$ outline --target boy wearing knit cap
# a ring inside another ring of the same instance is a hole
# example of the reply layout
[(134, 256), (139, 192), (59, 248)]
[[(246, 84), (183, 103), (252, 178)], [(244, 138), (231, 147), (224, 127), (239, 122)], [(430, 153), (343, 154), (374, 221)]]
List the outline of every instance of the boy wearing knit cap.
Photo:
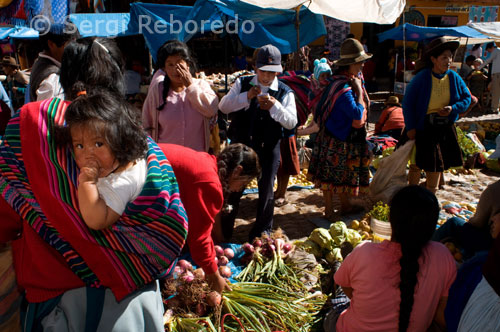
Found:
[[(256, 56), (256, 71), (257, 75), (244, 77), (237, 80), (227, 95), (222, 98), (219, 104), (219, 109), (226, 114), (232, 113), (232, 119), (228, 132), (228, 136), (233, 143), (243, 143), (253, 148), (259, 157), (262, 169), (262, 175), (258, 183), (259, 197), (258, 201), (256, 221), (249, 235), (249, 240), (271, 231), (273, 222), (274, 206), (274, 193), (273, 187), (280, 160), (280, 143), (286, 129), (290, 130), (296, 127), (297, 121), (297, 115), (294, 95), (292, 90), (277, 79), (278, 74), (283, 71), (280, 51), (274, 45), (265, 45), (258, 52)], [(240, 199), (243, 192), (232, 194), (227, 201), (234, 209), (229, 213), (221, 216), (222, 233), (225, 240), (229, 240), (231, 237)]]

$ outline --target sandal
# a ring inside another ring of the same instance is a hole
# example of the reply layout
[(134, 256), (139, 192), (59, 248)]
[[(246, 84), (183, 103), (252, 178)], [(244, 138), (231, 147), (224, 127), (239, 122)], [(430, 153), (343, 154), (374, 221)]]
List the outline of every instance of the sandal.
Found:
[(281, 207), (288, 204), (288, 201), (284, 198), (277, 198), (276, 200), (275, 198), (274, 205), (277, 207)]

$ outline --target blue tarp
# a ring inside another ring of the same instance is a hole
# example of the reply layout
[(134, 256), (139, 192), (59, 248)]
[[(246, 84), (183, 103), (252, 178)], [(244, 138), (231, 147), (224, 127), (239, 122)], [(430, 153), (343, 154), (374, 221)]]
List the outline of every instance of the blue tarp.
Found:
[[(295, 11), (291, 10), (271, 9), (266, 9), (234, 0), (198, 0), (193, 7), (136, 3), (131, 3), (131, 20), (129, 28), (138, 33), (143, 34), (154, 60), (158, 49), (166, 40), (176, 39), (186, 42), (194, 36), (204, 32), (216, 31), (221, 32), (238, 33), (240, 39), (244, 45), (254, 48), (260, 47), (266, 44), (272, 44), (279, 48), (284, 55), (297, 50), (297, 35), (295, 25)], [(300, 20), (299, 39), (301, 47), (310, 43), (326, 33), (322, 15), (316, 15), (303, 6), (299, 16)], [(148, 21), (148, 27), (144, 23)]]
[(1, 27), (0, 30), (0, 40), (8, 38), (27, 39), (38, 39), (39, 35), (37, 31), (33, 29), (25, 27)]
[(71, 14), (70, 19), (77, 27), (81, 36), (86, 37), (94, 36), (99, 37), (117, 37), (137, 34), (136, 31), (129, 29), (130, 17), (130, 13), (105, 13), (101, 14)]
[(156, 56), (158, 48), (169, 40), (175, 39), (184, 41), (184, 31), (183, 27), (193, 7), (189, 6), (164, 5), (156, 4), (131, 3), (129, 31), (135, 33), (142, 34), (153, 58), (156, 62)]
[[(441, 36), (463, 37), (472, 38), (488, 38), (488, 36), (484, 35), (476, 30), (467, 26), (449, 27), (445, 28), (431, 27), (423, 27), (407, 23), (381, 33), (377, 34), (379, 42), (387, 40), (398, 40), (419, 41), (431, 39)], [(403, 28), (405, 31), (405, 38), (403, 38)]]

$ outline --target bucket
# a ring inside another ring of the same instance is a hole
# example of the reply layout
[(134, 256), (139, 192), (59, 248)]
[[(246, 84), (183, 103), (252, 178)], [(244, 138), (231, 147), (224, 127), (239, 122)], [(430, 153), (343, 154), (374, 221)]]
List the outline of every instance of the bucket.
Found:
[(373, 242), (375, 243), (379, 243), (384, 241), (385, 240), (389, 240), (391, 239), (392, 231), (391, 226), (389, 222), (379, 220), (373, 217), (371, 217), (371, 221), (370, 226), (373, 233)]

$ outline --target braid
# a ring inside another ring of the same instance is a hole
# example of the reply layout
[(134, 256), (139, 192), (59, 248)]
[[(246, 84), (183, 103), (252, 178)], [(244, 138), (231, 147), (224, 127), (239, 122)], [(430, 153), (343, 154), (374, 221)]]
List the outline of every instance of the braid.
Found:
[(236, 144), (232, 144), (228, 146), (219, 154), (217, 158), (218, 174), (223, 188), (224, 202), (224, 207), (227, 208), (227, 199), (230, 193), (229, 184), (231, 176), (237, 167), (241, 165), (242, 169), (240, 176), (250, 178), (259, 177), (261, 173), (261, 169), (257, 155), (254, 150), (243, 144), (238, 143)]
[(162, 104), (156, 109), (159, 111), (163, 110), (167, 102), (167, 97), (169, 92), (170, 86), (170, 80), (167, 74), (165, 74), (164, 81), (163, 80), (162, 99)]
[(401, 269), (400, 274), (401, 283), (400, 281), (400, 287), (401, 298), (399, 318), (399, 326), (398, 330), (401, 332), (407, 331), (414, 302), (414, 293), (417, 282), (417, 276), (419, 269), (419, 265), (418, 260), (422, 251), (422, 247), (414, 246), (401, 245), (402, 255), (400, 262)]
[(439, 214), (439, 205), (437, 199), (431, 192), (424, 188), (417, 186), (407, 186), (397, 192), (391, 201), (390, 212), (390, 222), (392, 229), (392, 240), (400, 244), (402, 256), (399, 262), (401, 267), (400, 276), (400, 283), (399, 287), (401, 300), (400, 305), (398, 330), (401, 332), (407, 331), (414, 302), (414, 295), (418, 280), (418, 273), (420, 268), (418, 260), (422, 254), (424, 248), (430, 240), (434, 232)]

